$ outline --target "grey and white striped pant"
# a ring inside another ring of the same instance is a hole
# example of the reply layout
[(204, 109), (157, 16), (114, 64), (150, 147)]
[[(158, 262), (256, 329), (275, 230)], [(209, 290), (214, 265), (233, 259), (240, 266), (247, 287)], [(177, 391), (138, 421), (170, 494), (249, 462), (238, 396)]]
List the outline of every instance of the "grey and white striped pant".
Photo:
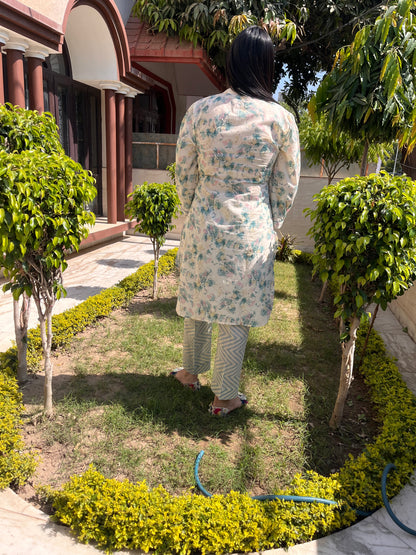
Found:
[[(244, 326), (219, 324), (218, 334), (217, 349), (214, 365), (213, 376), (211, 388), (215, 395), (221, 400), (234, 399), (238, 393), (242, 365), (250, 327)], [(185, 318), (184, 325), (183, 365), (185, 370), (196, 375), (206, 372), (210, 369), (212, 327), (211, 323)]]

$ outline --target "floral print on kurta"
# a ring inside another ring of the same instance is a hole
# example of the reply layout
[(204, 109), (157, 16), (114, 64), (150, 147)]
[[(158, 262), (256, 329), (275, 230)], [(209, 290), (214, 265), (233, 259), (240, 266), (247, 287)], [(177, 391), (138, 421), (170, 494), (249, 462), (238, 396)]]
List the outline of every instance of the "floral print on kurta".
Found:
[(182, 210), (186, 215), (177, 260), (180, 271), (177, 311), (179, 315), (197, 320), (233, 325), (260, 326), (267, 324), (272, 307), (274, 295), (274, 262), (276, 247), (276, 230), (280, 228), (295, 197), (299, 180), (300, 160), (298, 132), (293, 116), (278, 104), (240, 95), (229, 89), (223, 93), (199, 100), (190, 107), (183, 119), (177, 143), (176, 162), (176, 182)]

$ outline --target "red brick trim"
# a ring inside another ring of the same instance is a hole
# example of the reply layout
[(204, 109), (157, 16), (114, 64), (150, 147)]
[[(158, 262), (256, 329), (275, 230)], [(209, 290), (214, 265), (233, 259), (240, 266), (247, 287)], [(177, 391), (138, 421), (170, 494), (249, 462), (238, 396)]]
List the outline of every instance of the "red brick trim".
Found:
[(17, 0), (0, 0), (0, 19), (2, 26), (54, 50), (62, 51), (63, 36), (62, 28), (55, 22)]

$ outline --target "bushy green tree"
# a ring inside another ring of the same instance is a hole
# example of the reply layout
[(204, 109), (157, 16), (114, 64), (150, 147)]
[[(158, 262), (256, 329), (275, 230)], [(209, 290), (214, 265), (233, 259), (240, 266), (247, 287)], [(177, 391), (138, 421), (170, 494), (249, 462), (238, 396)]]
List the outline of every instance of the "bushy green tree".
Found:
[[(60, 143), (58, 131), (54, 118), (48, 113), (40, 114), (36, 111), (26, 110), (20, 107), (8, 104), (0, 106), (0, 149), (10, 153), (34, 149), (48, 153), (54, 152), (64, 154), (64, 150)], [(27, 379), (27, 334), (30, 311), (30, 298), (24, 291), (19, 299), (14, 299), (13, 304), (15, 334), (18, 358), (17, 377), (19, 384), (24, 383)]]
[(94, 223), (94, 215), (83, 207), (96, 195), (93, 177), (77, 163), (60, 152), (47, 153), (36, 150), (24, 150), (20, 153), (0, 151), (0, 227), (1, 261), (7, 282), (4, 290), (11, 290), (16, 300), (24, 293), (33, 298), (38, 312), (44, 360), (45, 380), (44, 410), (47, 416), (53, 413), (52, 396), (52, 370), (51, 355), (52, 333), (52, 313), (55, 302), (64, 292), (62, 284), (62, 272), (67, 266), (66, 258), (68, 253), (79, 248), (81, 240), (88, 235), (88, 226)]
[(307, 112), (304, 112), (301, 117), (299, 129), (301, 144), (304, 149), (305, 155), (310, 165), (322, 165), (324, 171), (328, 179), (329, 185), (338, 172), (344, 167), (349, 168), (352, 164), (357, 163), (361, 160), (364, 146), (362, 141), (358, 141), (354, 139), (345, 132), (334, 133), (331, 125), (326, 118), (322, 116), (314, 121)]
[(307, 211), (314, 223), (309, 233), (316, 243), (312, 259), (315, 269), (323, 281), (327, 280), (335, 285), (335, 317), (340, 319), (340, 334), (342, 349), (342, 362), (338, 395), (330, 423), (332, 427), (339, 427), (348, 390), (352, 380), (356, 334), (361, 320), (367, 317), (368, 305), (375, 303), (385, 310), (388, 303), (406, 291), (416, 278), (416, 183), (406, 176), (392, 176), (384, 172), (360, 177), (347, 178), (334, 185), (327, 186), (315, 197), (316, 207)]
[[(322, 165), (324, 171), (328, 179), (328, 184), (330, 184), (338, 172), (343, 168), (348, 168), (353, 164), (359, 164), (362, 159), (365, 147), (365, 140), (355, 138), (345, 131), (334, 131), (333, 126), (323, 114), (318, 118), (313, 119), (307, 111), (302, 114), (299, 126), (300, 138), (306, 157), (310, 165)], [(369, 161), (376, 162), (380, 156), (382, 162), (392, 155), (393, 146), (382, 143), (371, 146), (369, 153)]]
[(135, 231), (147, 235), (151, 240), (153, 248), (154, 258), (153, 298), (157, 298), (157, 283), (158, 265), (160, 250), (166, 239), (165, 234), (174, 227), (172, 221), (179, 213), (179, 208), (180, 202), (177, 194), (175, 185), (170, 182), (158, 183), (151, 183), (145, 182), (144, 184), (135, 188), (133, 192), (129, 195), (130, 199), (126, 205), (126, 214), (132, 219), (136, 219), (137, 223), (135, 227)]
[[(416, 27), (415, 22), (416, 2), (412, 0), (399, 0), (387, 6), (374, 23), (362, 27), (355, 35), (351, 44), (340, 49), (337, 53), (332, 71), (324, 78), (310, 104), (312, 110), (319, 114), (326, 114), (336, 132), (346, 131), (355, 138), (365, 140), (366, 150), (371, 143), (384, 142), (392, 142), (396, 139), (410, 151), (416, 143)], [(366, 160), (365, 149), (362, 163), (361, 176), (365, 173)]]
[(171, 0), (137, 0), (133, 10), (140, 19), (149, 23), (154, 31), (176, 35), (183, 39), (203, 46), (219, 70), (223, 72), (225, 65), (225, 53), (231, 39), (249, 25), (258, 24), (266, 28), (273, 39), (293, 42), (296, 36), (296, 25), (285, 16), (286, 9), (291, 5), (288, 0), (277, 3), (266, 0), (206, 1), (199, 1), (187, 0), (180, 2), (175, 2)]

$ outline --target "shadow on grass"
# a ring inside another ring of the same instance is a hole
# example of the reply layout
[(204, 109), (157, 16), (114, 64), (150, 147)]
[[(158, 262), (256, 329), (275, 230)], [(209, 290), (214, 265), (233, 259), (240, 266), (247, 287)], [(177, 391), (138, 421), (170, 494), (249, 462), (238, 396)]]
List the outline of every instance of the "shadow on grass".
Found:
[(92, 404), (94, 407), (120, 405), (139, 426), (141, 421), (152, 422), (162, 426), (165, 433), (169, 434), (173, 433), (199, 440), (207, 440), (220, 434), (222, 443), (226, 444), (228, 435), (233, 433), (237, 428), (244, 429), (253, 417), (257, 416), (273, 422), (279, 421), (289, 424), (297, 419), (277, 410), (264, 412), (256, 416), (256, 411), (248, 406), (234, 413), (232, 418), (214, 418), (208, 412), (207, 408), (212, 399), (212, 392), (208, 386), (202, 386), (198, 393), (187, 389), (170, 377), (135, 374), (115, 374), (78, 376), (69, 378), (67, 374), (54, 377), (54, 400), (59, 409), (59, 403), (69, 398), (79, 404)]
[[(357, 454), (363, 450), (368, 442), (377, 432), (378, 424), (371, 419), (367, 390), (359, 376), (355, 376), (344, 411), (344, 418), (339, 429), (334, 431), (329, 426), (329, 421), (335, 402), (338, 389), (341, 360), (341, 350), (336, 322), (333, 316), (332, 297), (327, 293), (322, 303), (318, 301), (322, 285), (319, 280), (313, 281), (311, 277), (311, 267), (303, 264), (294, 264), (296, 279), (296, 293), (292, 294), (281, 290), (277, 279), (275, 298), (276, 302), (275, 310), (279, 315), (279, 301), (297, 300), (298, 309), (296, 317), (300, 325), (301, 340), (294, 344), (286, 344), (279, 339), (278, 327), (272, 318), (268, 325), (276, 325), (275, 339), (269, 340), (265, 346), (249, 338), (246, 355), (246, 369), (250, 374), (264, 374), (270, 379), (300, 380), (305, 384), (304, 417), (307, 424), (307, 433), (304, 438), (304, 445), (306, 467), (326, 476), (343, 465), (348, 453)], [(294, 313), (281, 315), (289, 320), (294, 317)]]

